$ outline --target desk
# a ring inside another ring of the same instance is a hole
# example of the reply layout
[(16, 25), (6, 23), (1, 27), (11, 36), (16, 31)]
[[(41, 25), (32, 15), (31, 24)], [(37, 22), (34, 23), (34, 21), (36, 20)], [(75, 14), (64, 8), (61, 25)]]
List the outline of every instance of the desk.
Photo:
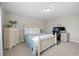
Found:
[(65, 32), (62, 32), (61, 35), (61, 41), (64, 41), (69, 42), (69, 33)]

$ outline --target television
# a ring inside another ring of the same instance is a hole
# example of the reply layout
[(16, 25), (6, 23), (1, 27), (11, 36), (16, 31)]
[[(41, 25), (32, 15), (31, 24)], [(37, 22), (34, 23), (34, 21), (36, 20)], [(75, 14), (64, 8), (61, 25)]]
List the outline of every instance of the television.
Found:
[(53, 27), (53, 35), (55, 35), (55, 33), (59, 33), (61, 31), (65, 31), (65, 27)]
[(59, 27), (60, 32), (61, 31), (65, 31), (65, 27)]

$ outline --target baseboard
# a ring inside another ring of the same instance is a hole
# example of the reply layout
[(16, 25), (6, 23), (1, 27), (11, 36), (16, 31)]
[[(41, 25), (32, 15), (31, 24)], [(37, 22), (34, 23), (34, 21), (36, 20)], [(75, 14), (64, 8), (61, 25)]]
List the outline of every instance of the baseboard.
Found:
[(74, 42), (79, 43), (79, 41), (73, 40), (69, 40), (72, 42)]

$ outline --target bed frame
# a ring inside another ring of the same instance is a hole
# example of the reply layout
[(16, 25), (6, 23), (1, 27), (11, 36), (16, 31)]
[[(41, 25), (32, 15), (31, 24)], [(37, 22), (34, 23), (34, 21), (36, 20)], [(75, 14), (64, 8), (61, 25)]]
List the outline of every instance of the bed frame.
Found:
[[(38, 50), (36, 52), (39, 57), (40, 55), (40, 53), (45, 50), (51, 46), (55, 44), (56, 46), (57, 42), (56, 33), (55, 36), (53, 36), (49, 38), (43, 39), (45, 40), (39, 39), (37, 46), (38, 47), (34, 49)], [(40, 32), (40, 28), (36, 27), (29, 27), (27, 28), (26, 26), (22, 26), (25, 28), (23, 29), (27, 31), (23, 33), (25, 33), (25, 34), (29, 33), (34, 34), (36, 34)]]
[(38, 42), (38, 46), (37, 53), (38, 51), (38, 56), (40, 56), (41, 52), (42, 52), (50, 47), (54, 45), (57, 45), (57, 40), (56, 36), (52, 37), (51, 37), (44, 40), (40, 40), (40, 38)]

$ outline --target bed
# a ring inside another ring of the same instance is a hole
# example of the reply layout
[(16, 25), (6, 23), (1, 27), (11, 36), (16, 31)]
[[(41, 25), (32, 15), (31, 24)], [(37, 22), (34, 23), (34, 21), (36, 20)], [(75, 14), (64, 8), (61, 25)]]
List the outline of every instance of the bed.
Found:
[(33, 56), (34, 55), (40, 55), (40, 53), (48, 48), (53, 45), (57, 43), (56, 38), (57, 37), (51, 34), (48, 34), (40, 33), (40, 28), (24, 28), (24, 40), (27, 46), (32, 49)]

